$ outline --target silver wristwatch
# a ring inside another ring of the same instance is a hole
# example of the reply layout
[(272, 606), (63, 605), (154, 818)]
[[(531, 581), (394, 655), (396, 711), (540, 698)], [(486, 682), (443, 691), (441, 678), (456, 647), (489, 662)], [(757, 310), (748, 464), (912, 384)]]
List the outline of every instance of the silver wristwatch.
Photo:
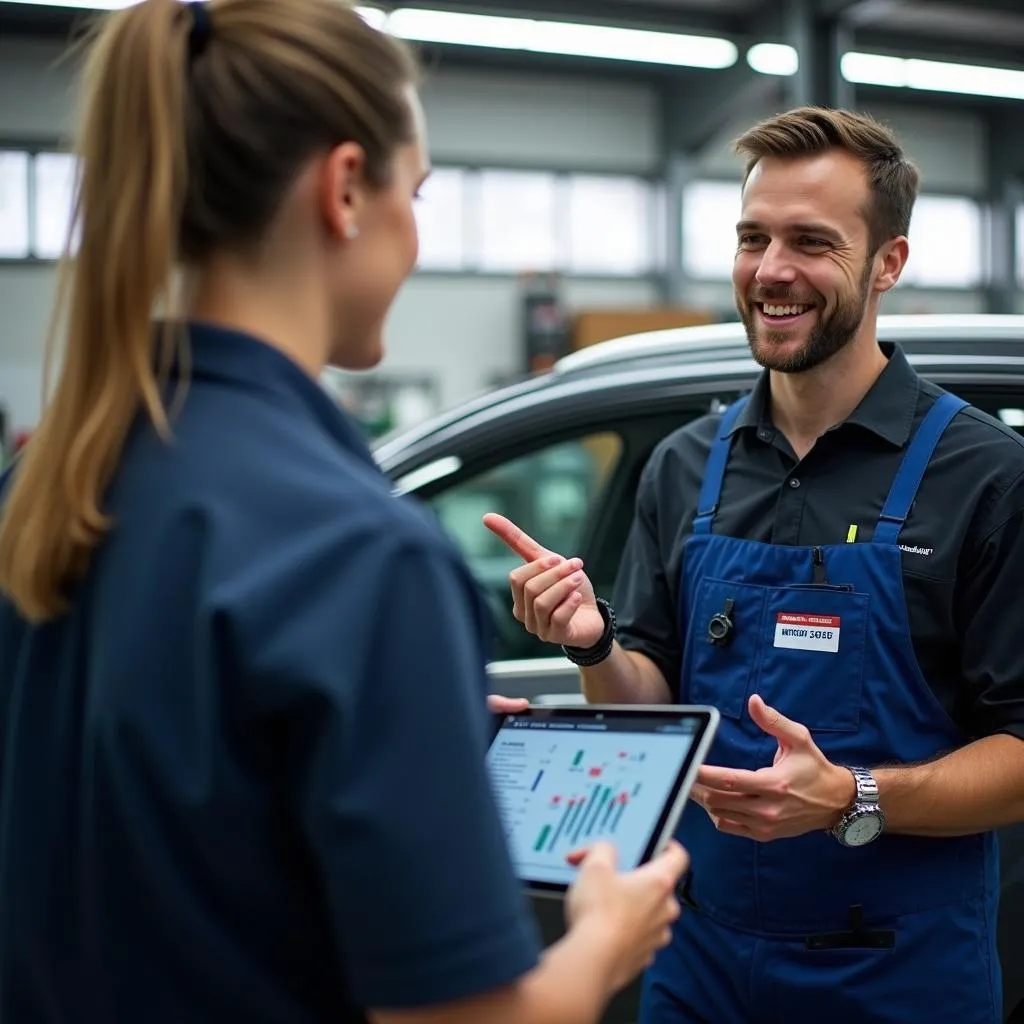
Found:
[(856, 785), (856, 794), (853, 805), (846, 811), (838, 823), (830, 830), (833, 836), (843, 845), (849, 847), (861, 847), (880, 837), (885, 825), (885, 816), (879, 804), (879, 789), (876, 781), (870, 772), (865, 769), (847, 766), (854, 777)]

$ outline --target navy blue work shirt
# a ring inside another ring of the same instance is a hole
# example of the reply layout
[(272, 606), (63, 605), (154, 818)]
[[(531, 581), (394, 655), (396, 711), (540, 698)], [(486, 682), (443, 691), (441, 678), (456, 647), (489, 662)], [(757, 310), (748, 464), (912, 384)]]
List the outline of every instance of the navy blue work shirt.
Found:
[(36, 629), (0, 605), (0, 1019), (11, 1024), (183, 1024), (363, 1021), (363, 1008), (412, 1007), (459, 999), (511, 982), (536, 964), (538, 947), (533, 921), (513, 871), (484, 765), (487, 741), (484, 611), (458, 552), (414, 506), (394, 497), (355, 426), (313, 380), (275, 349), (241, 333), (193, 325), (191, 381), (169, 444), (141, 423), (131, 438), (105, 504), (116, 526), (97, 552), (67, 615)]

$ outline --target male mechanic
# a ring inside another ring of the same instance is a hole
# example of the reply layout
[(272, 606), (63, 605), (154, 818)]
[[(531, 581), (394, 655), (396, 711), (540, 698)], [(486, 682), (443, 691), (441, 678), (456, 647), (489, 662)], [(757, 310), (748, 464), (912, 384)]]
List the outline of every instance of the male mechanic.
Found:
[(679, 830), (692, 856), (690, 908), (645, 980), (641, 1022), (892, 1024), (992, 1024), (1001, 1019), (1001, 985), (995, 940), (999, 869), (993, 829), (1024, 818), (1024, 616), (1017, 587), (1024, 576), (1024, 442), (1006, 427), (920, 378), (897, 347), (876, 340), (878, 300), (898, 282), (909, 255), (907, 235), (919, 177), (890, 131), (866, 117), (842, 110), (796, 109), (758, 124), (736, 142), (746, 164), (733, 277), (736, 304), (762, 375), (749, 397), (683, 427), (658, 446), (645, 469), (613, 607), (597, 599), (579, 561), (555, 556), (498, 516), (485, 522), (526, 560), (511, 576), (515, 615), (537, 636), (560, 644), (582, 668), (583, 691), (592, 702), (711, 703), (722, 712), (721, 731)]

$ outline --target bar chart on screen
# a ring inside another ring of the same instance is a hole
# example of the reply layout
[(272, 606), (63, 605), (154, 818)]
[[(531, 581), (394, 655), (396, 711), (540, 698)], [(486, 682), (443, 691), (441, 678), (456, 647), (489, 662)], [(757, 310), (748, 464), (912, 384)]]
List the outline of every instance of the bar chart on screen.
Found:
[(517, 865), (527, 869), (556, 869), (562, 874), (567, 853), (600, 840), (611, 841), (619, 850), (621, 864), (635, 863), (645, 847), (688, 749), (685, 737), (646, 732), (559, 732), (512, 729), (501, 731), (491, 748), (488, 761), (506, 831)]

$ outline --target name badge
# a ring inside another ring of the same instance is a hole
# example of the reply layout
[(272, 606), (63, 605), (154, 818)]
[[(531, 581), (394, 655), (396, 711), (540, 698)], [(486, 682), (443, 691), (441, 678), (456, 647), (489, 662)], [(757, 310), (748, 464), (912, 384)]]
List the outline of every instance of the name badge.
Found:
[(783, 648), (831, 653), (837, 653), (839, 648), (841, 619), (837, 616), (779, 612), (777, 616), (774, 644), (775, 648)]

